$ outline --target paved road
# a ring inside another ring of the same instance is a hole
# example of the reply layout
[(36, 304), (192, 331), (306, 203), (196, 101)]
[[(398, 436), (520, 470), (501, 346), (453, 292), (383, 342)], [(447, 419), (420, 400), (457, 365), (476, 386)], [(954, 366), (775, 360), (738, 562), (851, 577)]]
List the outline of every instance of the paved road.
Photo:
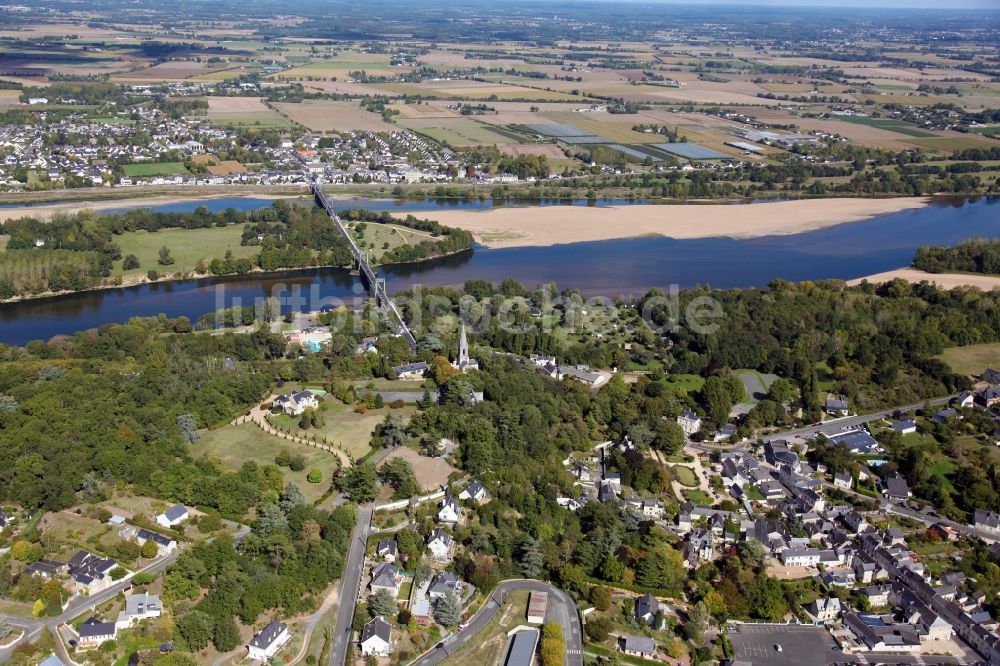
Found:
[(340, 604), (334, 630), (329, 662), (330, 666), (343, 666), (352, 636), (352, 626), (356, 602), (360, 587), (367, 540), (371, 529), (372, 507), (363, 507), (358, 510), (357, 522), (352, 535), (340, 588)]
[(566, 592), (546, 582), (531, 580), (511, 580), (500, 583), (477, 613), (469, 622), (465, 630), (450, 637), (415, 662), (410, 666), (435, 666), (462, 646), (476, 638), (477, 633), (483, 629), (495, 616), (507, 594), (516, 590), (541, 591), (549, 593), (546, 622), (554, 622), (563, 626), (566, 646), (566, 656), (564, 662), (566, 666), (583, 666), (582, 633), (576, 604)]
[(855, 428), (868, 423), (891, 416), (895, 412), (907, 412), (923, 408), (928, 405), (935, 406), (948, 404), (955, 396), (948, 396), (934, 399), (923, 402), (889, 409), (869, 414), (852, 416), (837, 419), (821, 424), (778, 433), (764, 437), (765, 441), (771, 441), (795, 437), (812, 438), (821, 433), (829, 436), (847, 429)]

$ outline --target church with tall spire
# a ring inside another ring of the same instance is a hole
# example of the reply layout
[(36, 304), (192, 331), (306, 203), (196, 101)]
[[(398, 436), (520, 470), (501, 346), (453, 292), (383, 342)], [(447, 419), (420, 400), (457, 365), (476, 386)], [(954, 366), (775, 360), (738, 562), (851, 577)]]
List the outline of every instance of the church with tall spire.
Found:
[(470, 358), (467, 338), (465, 324), (461, 325), (458, 348), (458, 353), (455, 362), (452, 363), (453, 367), (463, 372), (471, 369), (478, 370), (479, 366), (478, 360)]

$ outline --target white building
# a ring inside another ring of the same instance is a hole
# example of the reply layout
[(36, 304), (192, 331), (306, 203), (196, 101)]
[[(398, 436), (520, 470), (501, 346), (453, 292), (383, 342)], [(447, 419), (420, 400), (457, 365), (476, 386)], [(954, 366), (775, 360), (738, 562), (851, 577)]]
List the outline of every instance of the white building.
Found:
[(702, 426), (702, 420), (698, 415), (689, 411), (683, 413), (677, 417), (676, 421), (687, 435), (691, 435), (698, 432)]
[(138, 622), (148, 619), (161, 617), (162, 608), (159, 596), (143, 593), (130, 595), (127, 599), (125, 607), (119, 614), (116, 623), (116, 629), (121, 630), (128, 629)]
[(441, 562), (446, 562), (451, 560), (454, 546), (454, 541), (453, 537), (442, 529), (436, 527), (429, 536), (427, 546), (435, 560)]
[(479, 365), (478, 360), (470, 358), (465, 326), (463, 322), (461, 327), (459, 340), (458, 355), (456, 359), (452, 364), (454, 368), (464, 373), (469, 370), (479, 370)]
[(299, 416), (307, 409), (318, 409), (319, 403), (315, 395), (309, 391), (301, 391), (286, 395), (280, 396), (274, 400), (274, 405), (282, 409), (284, 413), (293, 416)]
[(457, 500), (453, 497), (449, 496), (444, 499), (437, 514), (437, 520), (442, 523), (454, 524), (459, 521), (461, 509)]
[(380, 617), (376, 617), (364, 625), (361, 634), (360, 644), (362, 655), (367, 656), (386, 657), (390, 655), (392, 651), (391, 632), (391, 625)]
[(186, 521), (189, 517), (188, 509), (183, 504), (176, 504), (165, 511), (156, 517), (156, 522), (160, 525), (166, 528), (171, 528)]
[(249, 660), (268, 662), (283, 647), (291, 640), (287, 625), (280, 623), (276, 620), (273, 620), (257, 634), (253, 638), (247, 646)]
[(91, 617), (80, 626), (79, 633), (79, 643), (80, 647), (89, 647), (98, 646), (106, 641), (115, 639), (117, 630), (115, 623), (102, 622), (94, 617)]
[(470, 485), (461, 491), (458, 498), (463, 500), (472, 499), (480, 503), (484, 503), (491, 499), (491, 495), (479, 481), (473, 481)]

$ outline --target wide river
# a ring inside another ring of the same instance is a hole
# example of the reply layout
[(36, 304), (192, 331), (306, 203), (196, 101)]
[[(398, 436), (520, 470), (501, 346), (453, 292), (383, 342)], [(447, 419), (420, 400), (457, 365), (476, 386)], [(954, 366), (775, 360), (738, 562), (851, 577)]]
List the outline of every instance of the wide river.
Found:
[[(677, 240), (669, 238), (639, 238), (539, 247), (492, 249), (478, 247), (462, 254), (418, 264), (391, 266), (381, 269), (390, 294), (419, 285), (460, 285), (469, 278), (499, 281), (510, 276), (530, 286), (554, 281), (560, 288), (576, 288), (588, 296), (642, 295), (651, 287), (706, 285), (721, 288), (760, 286), (775, 278), (797, 281), (832, 278), (851, 279), (908, 265), (916, 248), (926, 245), (953, 245), (972, 237), (1000, 237), (1000, 198), (974, 201), (940, 200), (926, 207), (800, 234), (740, 240), (721, 238)], [(349, 305), (360, 302), (358, 279), (344, 269), (326, 268), (224, 279), (197, 279), (106, 290), (0, 305), (0, 343), (18, 344), (125, 320), (134, 316), (187, 316), (193, 320), (220, 307), (250, 304), (284, 286), (280, 295), (288, 296), (295, 288), (306, 300), (295, 308), (309, 310), (337, 304), (339, 299)], [(269, 204), (268, 200), (229, 198), (158, 206), (157, 210), (184, 211), (203, 204), (216, 211), (233, 206), (242, 210)], [(344, 201), (343, 208), (359, 206), (403, 212), (434, 209), (436, 202)], [(490, 202), (449, 202), (441, 207), (486, 210)]]

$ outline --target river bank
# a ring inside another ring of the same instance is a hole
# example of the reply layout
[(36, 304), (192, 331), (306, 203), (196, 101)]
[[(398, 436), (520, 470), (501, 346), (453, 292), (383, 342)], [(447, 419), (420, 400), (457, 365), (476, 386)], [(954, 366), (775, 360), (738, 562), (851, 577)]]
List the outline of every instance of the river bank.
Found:
[(478, 212), (451, 210), (422, 211), (416, 215), (433, 215), (440, 224), (470, 230), (478, 242), (491, 248), (506, 248), (550, 245), (652, 236), (686, 239), (721, 237), (740, 239), (797, 234), (926, 206), (930, 199), (913, 197), (885, 199), (814, 199), (742, 204), (714, 204), (679, 206), (646, 205), (642, 204), (596, 208), (565, 207), (527, 208), (501, 208)]
[(847, 281), (849, 285), (856, 285), (866, 281), (878, 284), (891, 281), (895, 279), (902, 279), (910, 283), (929, 282), (941, 288), (950, 290), (956, 287), (976, 287), (988, 291), (993, 289), (1000, 288), (1000, 276), (975, 274), (955, 273), (947, 273), (935, 274), (911, 268), (900, 268)]
[[(207, 202), (222, 198), (219, 193), (196, 196), (179, 193), (170, 195), (151, 195), (147, 197), (135, 197), (116, 199), (99, 199), (79, 201), (68, 201), (64, 203), (42, 203), (12, 207), (0, 207), (0, 221), (28, 217), (45, 220), (58, 213), (73, 214), (83, 210), (91, 210), (102, 212), (130, 208), (148, 208), (173, 204)], [(260, 200), (264, 202), (279, 199), (299, 198), (308, 195), (307, 191), (300, 194), (290, 193), (242, 192), (239, 198)], [(270, 204), (261, 203), (262, 207)]]

